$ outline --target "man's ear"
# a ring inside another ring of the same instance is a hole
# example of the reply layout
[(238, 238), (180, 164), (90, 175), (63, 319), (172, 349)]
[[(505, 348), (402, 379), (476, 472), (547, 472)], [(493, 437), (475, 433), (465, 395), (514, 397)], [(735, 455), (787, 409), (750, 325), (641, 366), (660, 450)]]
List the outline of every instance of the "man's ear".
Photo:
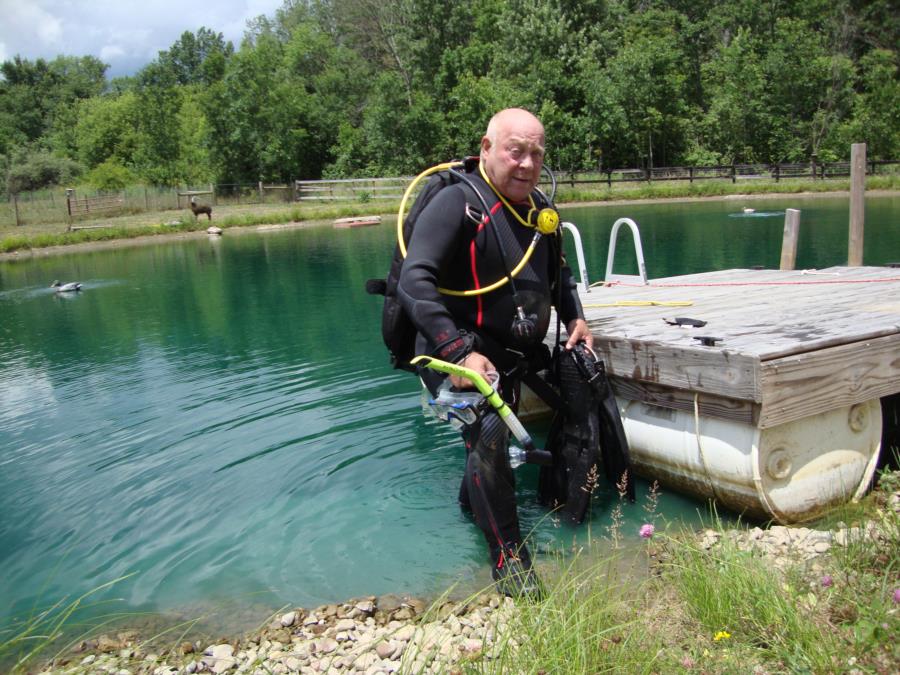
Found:
[(481, 140), (481, 153), (483, 157), (490, 150), (491, 146), (491, 142), (489, 136), (483, 136)]

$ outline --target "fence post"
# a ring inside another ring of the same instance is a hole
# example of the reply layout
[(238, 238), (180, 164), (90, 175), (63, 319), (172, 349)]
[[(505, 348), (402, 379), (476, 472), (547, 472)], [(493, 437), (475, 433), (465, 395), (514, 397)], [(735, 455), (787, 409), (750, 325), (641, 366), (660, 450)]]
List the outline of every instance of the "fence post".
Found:
[(851, 145), (851, 167), (850, 210), (848, 253), (848, 266), (861, 266), (863, 262), (864, 208), (865, 177), (866, 165), (866, 151), (867, 147), (865, 143), (856, 143)]
[(66, 196), (67, 214), (68, 230), (70, 230), (73, 222), (72, 217), (72, 212), (71, 201), (74, 197), (75, 190), (72, 188), (68, 188), (65, 190)]
[(812, 153), (810, 161), (812, 180), (815, 181), (817, 176), (817, 157), (816, 153)]
[(264, 197), (263, 186), (263, 182), (261, 179), (258, 183), (258, 190), (260, 202), (262, 202)]
[(611, 189), (611, 187), (612, 179), (611, 181), (612, 170), (608, 170), (607, 173), (607, 178), (608, 188)]
[(733, 184), (736, 183), (736, 168), (734, 164), (732, 164), (731, 167), (731, 179)]
[(690, 167), (689, 168), (689, 184), (692, 184), (693, 180), (693, 173), (694, 167), (692, 166)]
[(212, 205), (217, 205), (217, 199), (215, 189), (215, 185), (211, 183), (209, 184), (209, 188), (211, 195), (211, 196), (210, 200)]
[(774, 168), (774, 173), (775, 183), (779, 182), (780, 176), (780, 164), (775, 163)]
[(12, 198), (14, 209), (15, 225), (17, 227), (21, 225), (19, 214), (18, 205), (17, 194), (13, 192)]
[(785, 217), (779, 270), (795, 270), (795, 265), (800, 219), (800, 211), (796, 209), (788, 208), (785, 213)]

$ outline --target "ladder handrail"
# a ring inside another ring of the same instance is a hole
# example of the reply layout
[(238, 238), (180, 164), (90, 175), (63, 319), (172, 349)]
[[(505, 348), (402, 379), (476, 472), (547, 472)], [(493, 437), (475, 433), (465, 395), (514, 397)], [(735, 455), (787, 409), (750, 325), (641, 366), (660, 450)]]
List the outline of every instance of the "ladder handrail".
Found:
[(577, 284), (577, 288), (579, 292), (590, 293), (590, 287), (581, 236), (576, 226), (570, 222), (561, 222), (563, 229), (569, 231), (573, 238), (574, 242), (580, 280)]
[[(605, 277), (605, 282), (616, 281), (627, 281), (632, 282), (637, 281), (644, 285), (648, 285), (647, 273), (643, 253), (640, 235), (637, 224), (631, 218), (619, 218), (614, 224), (611, 232)], [(633, 236), (639, 274), (637, 275), (629, 275), (613, 274), (613, 267), (618, 230), (623, 224), (627, 225), (631, 231)]]

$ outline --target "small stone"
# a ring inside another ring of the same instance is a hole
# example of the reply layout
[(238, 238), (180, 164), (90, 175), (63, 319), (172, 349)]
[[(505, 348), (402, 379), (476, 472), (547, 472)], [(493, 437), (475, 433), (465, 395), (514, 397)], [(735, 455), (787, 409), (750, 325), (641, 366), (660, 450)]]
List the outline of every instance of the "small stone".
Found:
[(102, 635), (98, 638), (97, 649), (103, 653), (110, 653), (119, 649), (121, 646), (118, 641), (116, 641), (106, 635)]
[(375, 605), (373, 601), (369, 600), (363, 600), (365, 601), (358, 602), (355, 606), (356, 609), (363, 613), (367, 615), (372, 615), (375, 610)]
[(411, 625), (405, 625), (397, 630), (394, 634), (393, 637), (397, 640), (404, 642), (408, 641), (412, 638), (415, 633), (415, 626)]
[(289, 671), (299, 671), (302, 665), (301, 660), (295, 657), (288, 657), (283, 662)]
[(380, 659), (388, 659), (394, 652), (396, 648), (396, 643), (392, 642), (381, 642), (377, 644), (375, 649), (376, 653)]
[(336, 623), (335, 628), (336, 631), (351, 631), (356, 629), (357, 625), (355, 621), (351, 619), (341, 619)]
[(183, 655), (194, 653), (196, 647), (190, 642), (186, 641), (181, 643), (179, 647), (179, 652)]
[(315, 651), (318, 653), (323, 653), (327, 654), (332, 653), (338, 648), (338, 642), (331, 638), (324, 638), (315, 642)]
[(827, 552), (830, 548), (830, 543), (823, 541), (818, 541), (813, 547), (814, 551), (821, 554)]
[(469, 638), (462, 641), (460, 647), (461, 651), (471, 655), (482, 651), (483, 647), (483, 641), (478, 639)]
[(81, 662), (82, 665), (89, 665), (93, 663), (96, 659), (96, 655), (92, 654), (83, 659)]
[(237, 663), (236, 658), (230, 657), (219, 658), (211, 667), (211, 671), (219, 675), (228, 671), (235, 667)]
[(206, 655), (211, 656), (216, 659), (223, 659), (232, 657), (234, 653), (234, 647), (230, 644), (225, 643), (209, 647), (205, 652)]
[(296, 612), (292, 611), (282, 615), (280, 619), (280, 625), (284, 627), (288, 627), (292, 626), (295, 622), (296, 618)]

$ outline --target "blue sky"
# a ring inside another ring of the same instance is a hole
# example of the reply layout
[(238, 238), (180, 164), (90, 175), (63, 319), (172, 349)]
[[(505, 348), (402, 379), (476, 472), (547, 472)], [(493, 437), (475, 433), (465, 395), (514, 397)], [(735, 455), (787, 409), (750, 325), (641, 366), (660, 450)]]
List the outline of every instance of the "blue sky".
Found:
[(58, 55), (77, 56), (93, 55), (111, 66), (106, 72), (109, 78), (132, 74), (155, 58), (159, 51), (169, 48), (185, 30), (195, 32), (203, 26), (220, 33), (238, 47), (248, 20), (261, 15), (272, 16), (285, 0), (146, 0), (139, 2), (128, 0), (0, 0), (0, 62), (18, 55), (31, 60), (43, 57), (49, 60)]

